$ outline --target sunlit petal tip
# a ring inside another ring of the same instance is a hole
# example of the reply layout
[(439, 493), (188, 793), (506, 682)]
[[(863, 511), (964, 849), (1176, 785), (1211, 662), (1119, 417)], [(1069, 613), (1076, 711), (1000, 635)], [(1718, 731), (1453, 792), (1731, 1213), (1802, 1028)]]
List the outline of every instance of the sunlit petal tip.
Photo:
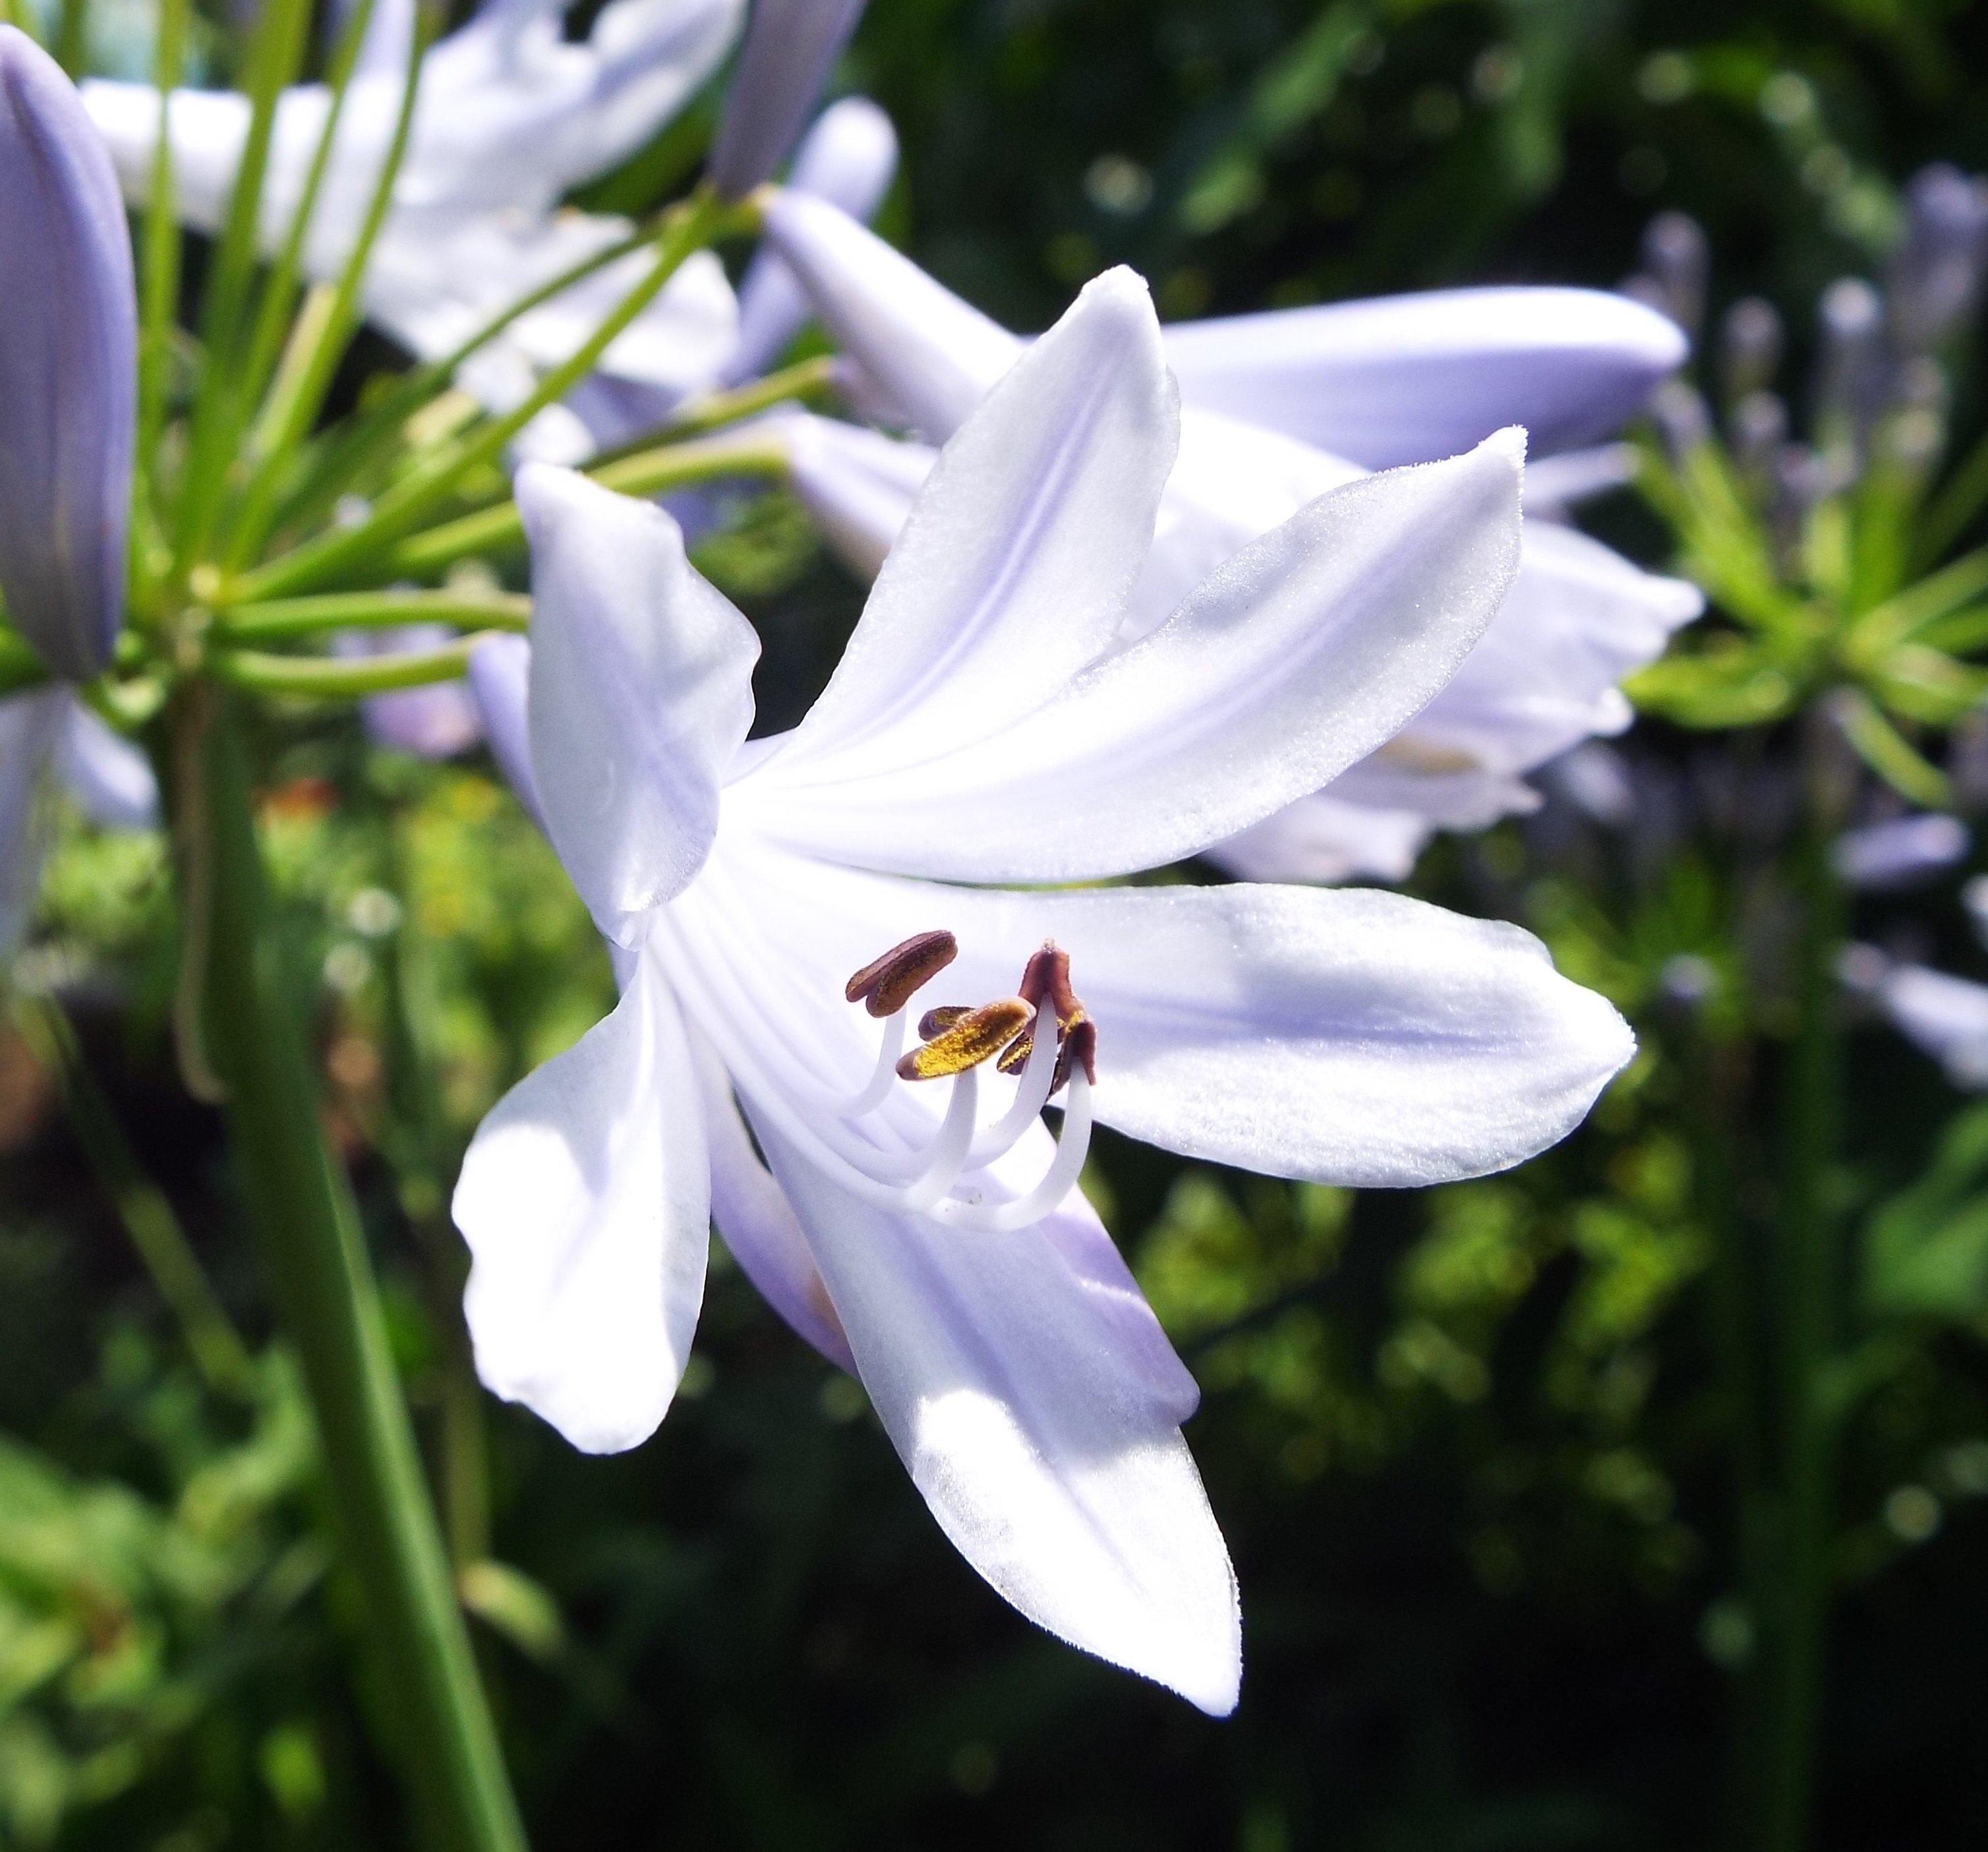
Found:
[(464, 1304), (481, 1379), (496, 1395), (528, 1405), (583, 1451), (607, 1454), (638, 1445), (663, 1419), (688, 1359), (702, 1299), (708, 1240), (709, 1171), (696, 1082), (682, 1023), (666, 986), (638, 960), (618, 1007), (573, 1047), (528, 1075), (485, 1116), (465, 1159), (451, 1210), (473, 1257)]
[(128, 233), (111, 158), (75, 88), (51, 58), (15, 26), (0, 26), (0, 249), (7, 262), (8, 306), (0, 320), (0, 584), (12, 622), (59, 675), (86, 679), (108, 662), (121, 624), (135, 407), (136, 300)]
[(549, 835), (604, 933), (621, 944), (634, 943), (643, 915), (682, 890), (702, 868), (717, 831), (719, 784), (752, 719), (751, 673), (759, 644), (746, 620), (689, 566), (677, 524), (654, 505), (617, 495), (566, 469), (534, 463), (519, 470), (515, 492), (531, 550), (534, 615), (527, 713), (531, 764)]

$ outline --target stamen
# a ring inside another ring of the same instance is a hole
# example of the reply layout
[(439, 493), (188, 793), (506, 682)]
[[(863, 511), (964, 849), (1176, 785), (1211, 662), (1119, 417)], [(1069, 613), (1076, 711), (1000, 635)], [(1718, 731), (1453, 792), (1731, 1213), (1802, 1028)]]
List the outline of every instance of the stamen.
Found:
[(1040, 1009), (1046, 999), (1053, 1005), (1057, 1022), (1067, 1030), (1084, 1011), (1070, 982), (1070, 955), (1052, 940), (1046, 940), (1040, 950), (1030, 957), (1017, 994)]
[(918, 1028), (918, 1038), (923, 1041), (929, 1041), (954, 1025), (969, 1012), (966, 1006), (941, 1006), (927, 1012), (921, 1017)]
[(1097, 1034), (1094, 1021), (1082, 1016), (1069, 1029), (1059, 1050), (1054, 1078), (1050, 1090), (1052, 1095), (1063, 1089), (1069, 1081), (1073, 1068), (1080, 1065), (1088, 1084), (1095, 1085)]
[(935, 1202), (928, 1212), (950, 1227), (978, 1232), (1000, 1233), (1030, 1227), (1056, 1210), (1077, 1183), (1085, 1161), (1092, 1125), (1089, 1084), (1080, 1068), (1071, 1078), (1064, 1119), (1053, 1160), (1041, 1180), (1027, 1194), (1002, 1204), (986, 1205), (949, 1196)]
[(1001, 1053), (1035, 1018), (1034, 1007), (1018, 997), (998, 1000), (964, 1013), (922, 1046), (904, 1056), (896, 1068), (900, 1077), (908, 1081), (931, 1079), (961, 1073)]
[(919, 933), (898, 945), (855, 973), (847, 982), (844, 997), (850, 1002), (864, 1001), (871, 1016), (881, 1018), (890, 1017), (904, 1007), (916, 991), (953, 962), (958, 954), (958, 942), (952, 933), (942, 929)]

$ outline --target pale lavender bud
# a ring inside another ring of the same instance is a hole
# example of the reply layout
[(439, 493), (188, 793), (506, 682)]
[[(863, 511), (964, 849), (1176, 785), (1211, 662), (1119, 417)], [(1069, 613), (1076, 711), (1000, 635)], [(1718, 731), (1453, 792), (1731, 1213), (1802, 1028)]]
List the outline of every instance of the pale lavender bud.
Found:
[(1970, 845), (1968, 831), (1956, 817), (1932, 812), (1890, 819), (1846, 831), (1832, 845), (1831, 858), (1838, 876), (1850, 886), (1873, 889), (1899, 889), (1943, 873), (1966, 857)]
[(528, 698), (531, 649), (526, 638), (496, 634), (480, 640), (469, 653), (468, 682), (492, 758), (533, 823), (545, 834), (546, 826), (530, 754), (528, 719)]
[[(367, 697), (361, 704), (365, 729), (376, 743), (438, 760), (451, 757), (475, 743), (482, 733), (475, 702), (460, 681), (398, 689)], [(341, 656), (359, 657), (420, 652), (445, 647), (455, 634), (442, 624), (419, 624), (339, 633), (333, 639), (334, 651)]]
[[(895, 173), (899, 147), (894, 128), (885, 111), (865, 98), (842, 99), (822, 113), (801, 144), (786, 182), (789, 190), (825, 199), (858, 221), (869, 221), (881, 205)], [(764, 246), (756, 256), (740, 287), (739, 345), (719, 377), (725, 384), (737, 384), (758, 374), (803, 326), (810, 311), (806, 293), (783, 259)]]
[(137, 313), (132, 262), (122, 202), (111, 159), (74, 87), (52, 59), (15, 28), (0, 25), (0, 254), (5, 265), (7, 302), (0, 323), (0, 584), (12, 621), (57, 675), (81, 680), (108, 662), (122, 621), (127, 526), (134, 442)]
[(1673, 459), (1679, 459), (1711, 442), (1712, 427), (1710, 414), (1702, 395), (1681, 379), (1675, 378), (1661, 384), (1652, 398), (1649, 408)]
[(1728, 398), (1736, 401), (1769, 386), (1779, 365), (1784, 340), (1781, 317), (1772, 305), (1760, 297), (1750, 296), (1740, 300), (1728, 310), (1721, 323), (1719, 352), (1723, 384)]
[(738, 200), (768, 179), (787, 153), (862, 12), (863, 0), (755, 0), (740, 58), (728, 96), (708, 165), (708, 176), (722, 197)]
[(1645, 229), (1641, 250), (1645, 271), (1660, 286), (1663, 299), (1657, 306), (1689, 333), (1695, 333), (1703, 317), (1709, 268), (1709, 246), (1703, 229), (1689, 216), (1677, 211), (1659, 214)]
[(1787, 440), (1790, 418), (1785, 402), (1777, 394), (1760, 389), (1747, 393), (1733, 406), (1730, 424), (1735, 459), (1745, 474), (1765, 476), (1770, 472), (1775, 456)]
[(1988, 255), (1988, 191), (1949, 164), (1937, 164), (1922, 169), (1907, 184), (1905, 230), (1893, 256), (1889, 276), (1888, 320), (1892, 343), (1902, 353), (1922, 353), (1942, 345), (1979, 307)]
[(1855, 428), (1867, 419), (1882, 388), (1885, 364), (1882, 346), (1883, 303), (1875, 287), (1860, 278), (1843, 277), (1828, 286), (1818, 304), (1821, 340), (1817, 400), (1818, 425), (1845, 422)]

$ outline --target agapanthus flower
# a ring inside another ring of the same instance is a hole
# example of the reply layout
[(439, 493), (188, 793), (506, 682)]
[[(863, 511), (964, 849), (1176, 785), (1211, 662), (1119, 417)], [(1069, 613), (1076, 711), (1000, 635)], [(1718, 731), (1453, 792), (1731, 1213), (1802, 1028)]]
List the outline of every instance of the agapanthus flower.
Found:
[[(1166, 330), (1168, 366), (1185, 366), (1181, 452), (1159, 512), (1155, 541), (1128, 608), (1127, 635), (1151, 629), (1202, 577), (1318, 495), (1361, 477), (1363, 468), (1291, 433), (1335, 432), (1364, 459), (1425, 459), (1474, 443), (1506, 418), (1530, 416), (1565, 442), (1585, 442), (1628, 409), (1684, 351), (1681, 336), (1663, 317), (1618, 297), (1575, 289), (1465, 290), (1300, 311), (1289, 325), (1272, 316)], [(1520, 576), (1498, 618), (1458, 675), (1401, 735), (1290, 818), (1269, 819), (1246, 841), (1215, 849), (1215, 858), (1250, 877), (1310, 879), (1404, 875), (1432, 828), (1475, 829), (1537, 802), (1523, 775), (1588, 736), (1622, 731), (1632, 714), (1617, 684), (1662, 652), (1672, 632), (1703, 608), (1695, 587), (1641, 571), (1597, 542), (1564, 526), (1530, 523)], [(823, 320), (863, 372), (877, 405), (936, 441), (951, 433), (1025, 347), (865, 229), (819, 200), (783, 192), (766, 207), (766, 237), (804, 282)], [(796, 436), (796, 486), (857, 562), (880, 558), (930, 452), (903, 452), (891, 462), (879, 439), (822, 425)], [(1231, 408), (1278, 405), (1281, 428), (1241, 422)], [(1397, 350), (1385, 344), (1389, 326), (1403, 330)]]
[[(134, 443), (137, 313), (130, 248), (111, 162), (69, 80), (49, 56), (12, 25), (0, 25), (0, 250), (5, 251), (10, 295), (0, 325), (0, 581), (7, 621), (59, 678), (90, 679), (110, 660), (123, 619), (126, 529)], [(52, 777), (66, 785), (89, 814), (113, 824), (140, 825), (154, 816), (157, 796), (147, 763), (58, 682), (0, 699), (0, 955), (13, 950), (31, 915), (46, 841), (46, 796)]]
[(860, 17), (864, 0), (754, 0), (744, 45), (710, 154), (708, 168), (712, 181), (723, 197), (738, 200), (768, 179), (786, 157), (833, 64)]
[[(444, 355), (509, 303), (627, 235), (626, 220), (560, 208), (566, 192), (631, 154), (678, 111), (724, 56), (740, 22), (742, 0), (611, 0), (582, 42), (565, 39), (562, 8), (548, 0), (496, 0), (425, 54), (410, 141), (367, 270), (363, 299), (368, 318), (422, 359)], [(350, 251), (390, 147), (412, 40), (413, 0), (374, 0), (364, 56), (351, 80), (303, 256), (310, 276), (336, 278)], [(603, 371), (678, 394), (708, 384), (736, 344), (735, 306), (716, 258), (698, 252), (607, 351)], [(567, 358), (642, 273), (639, 252), (608, 266), (520, 318), (465, 368), (462, 384), (495, 410), (526, 398), (541, 372)], [(193, 228), (212, 232), (224, 216), (249, 126), (249, 100), (238, 92), (177, 90), (168, 106), (178, 211)], [(323, 83), (289, 88), (279, 100), (259, 227), (265, 249), (279, 248), (297, 212), (332, 101)], [(93, 80), (83, 86), (85, 101), (112, 149), (127, 198), (135, 205), (148, 198), (160, 100), (151, 86)]]
[[(1144, 286), (1123, 271), (1099, 279), (961, 425), (921, 489), (830, 687), (792, 733), (749, 740), (756, 640), (742, 618), (689, 567), (668, 514), (546, 466), (527, 466), (516, 485), (532, 554), (529, 778), (553, 846), (623, 963), (619, 1007), (493, 1109), (467, 1155), (453, 1210), (475, 1258), (465, 1306), (483, 1380), (591, 1451), (633, 1446), (661, 1420), (689, 1354), (712, 1222), (772, 1305), (828, 1356), (856, 1373), (941, 1526), (976, 1569), (1026, 1615), (1069, 1640), (1225, 1713), (1238, 1694), (1240, 1622), (1228, 1556), (1179, 1430), (1197, 1393), (1077, 1183), (1094, 1122), (1199, 1159), (1276, 1175), (1365, 1186), (1423, 1184), (1510, 1166), (1566, 1134), (1632, 1048), (1607, 1003), (1562, 979), (1530, 936), (1387, 894), (1253, 885), (1072, 888), (1178, 862), (1320, 784), (1394, 734), (1456, 669), (1496, 609), (1517, 564), (1521, 442), (1506, 432), (1459, 459), (1349, 482), (1245, 549), (1133, 647), (1117, 642), (1177, 449), (1176, 399)], [(476, 652), (489, 692), (524, 660), (509, 645)]]

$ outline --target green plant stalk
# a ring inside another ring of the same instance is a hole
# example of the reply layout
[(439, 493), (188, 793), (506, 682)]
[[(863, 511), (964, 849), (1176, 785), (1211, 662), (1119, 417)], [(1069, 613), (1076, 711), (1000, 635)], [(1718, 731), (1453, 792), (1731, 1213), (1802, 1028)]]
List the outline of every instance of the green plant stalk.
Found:
[(287, 1000), (268, 922), (244, 747), (225, 693), (198, 682), (183, 690), (173, 718), (186, 798), (197, 804), (212, 886), (201, 989), (206, 1047), (225, 1091), (225, 1119), (247, 1204), (261, 1236), (279, 1309), (299, 1358), (316, 1413), (337, 1541), (363, 1596), (363, 1612), (389, 1693), (397, 1740), (389, 1748), (412, 1788), (431, 1843), (445, 1852), (525, 1852), (526, 1842), (475, 1667), (387, 1344), (377, 1293), (348, 1184), (322, 1139), (316, 1093), (299, 1025)]
[(224, 1394), (245, 1397), (252, 1389), (253, 1366), (248, 1349), (215, 1292), (164, 1192), (146, 1175), (89, 1066), (66, 1013), (55, 999), (16, 994), (14, 1014), (38, 1059), (56, 1078), (73, 1131), (103, 1185), (144, 1266), (178, 1324), (194, 1365), (210, 1387)]
[[(651, 496), (664, 489), (720, 477), (783, 474), (788, 461), (785, 443), (776, 434), (762, 432), (668, 445), (585, 472), (604, 486), (631, 496)], [(515, 501), (507, 501), (407, 538), (385, 557), (381, 570), (393, 577), (430, 574), (466, 557), (502, 555), (522, 546), (524, 529)]]
[(375, 0), (358, 0), (343, 26), (327, 79), (330, 96), (326, 119), (299, 202), (282, 248), (264, 283), (243, 370), (248, 398), (262, 393), (282, 344), (284, 327), (292, 312), (306, 241), (342, 120), (350, 79), (374, 9)]
[(543, 376), (534, 391), (512, 411), (479, 427), (475, 432), (412, 472), (379, 501), (369, 520), (358, 526), (326, 533), (243, 577), (232, 588), (234, 603), (301, 592), (382, 552), (450, 494), (465, 474), (498, 458), (508, 442), (541, 410), (559, 399), (590, 372), (608, 347), (659, 293), (688, 256), (735, 227), (749, 223), (751, 208), (729, 205), (702, 191), (666, 216), (650, 269), (566, 361)]
[(422, 406), (447, 388), (458, 367), (518, 319), (613, 262), (645, 247), (654, 234), (644, 230), (604, 248), (508, 304), (448, 354), (411, 369), (325, 443), (299, 482), (280, 503), (279, 524), (319, 518), (336, 496), (363, 479), (400, 437), (401, 428)]
[(1841, 1136), (1842, 1085), (1837, 968), (1848, 906), (1830, 857), (1841, 807), (1831, 798), (1824, 716), (1813, 713), (1807, 753), (1807, 814), (1793, 868), (1803, 910), (1797, 953), (1798, 1028), (1787, 1061), (1784, 1123), (1785, 1160), (1777, 1266), (1780, 1326), (1777, 1355), (1779, 1460), (1771, 1566), (1763, 1577), (1760, 1669), (1760, 1819), (1751, 1842), (1761, 1852), (1800, 1852), (1809, 1844), (1828, 1613), (1831, 1599), (1832, 1494), (1837, 1423), (1826, 1393), (1838, 1349), (1836, 1218), (1827, 1192)]
[(269, 0), (260, 14), (249, 51), (251, 121), (205, 293), (201, 330), (205, 353), (190, 436), (186, 482), (180, 513), (175, 568), (184, 574), (203, 550), (224, 496), (242, 404), (242, 381), (235, 370), (237, 337), (254, 261), (262, 196), (278, 96), (299, 68), (311, 9), (307, 0)]
[(62, 0), (57, 18), (56, 32), (52, 52), (66, 75), (75, 80), (83, 76), (88, 52), (88, 0)]
[(459, 679), (466, 672), (468, 657), (475, 644), (491, 631), (478, 631), (434, 650), (370, 657), (308, 656), (223, 649), (211, 652), (208, 665), (215, 677), (234, 686), (265, 693), (317, 698), (349, 699)]
[(301, 638), (337, 629), (380, 628), (438, 621), (483, 628), (528, 630), (532, 607), (529, 597), (497, 592), (465, 595), (444, 591), (340, 593), (235, 606), (219, 615), (213, 628), (217, 640), (225, 642), (257, 642)]
[(370, 256), (387, 216), (411, 135), (420, 90), (422, 63), (439, 20), (438, 8), (418, 3), (414, 8), (407, 69), (393, 136), (357, 237), (347, 257), (328, 305), (317, 317), (301, 317), (247, 446), (251, 475), (223, 557), (225, 568), (238, 570), (266, 537), (280, 474), (317, 416), (336, 367), (361, 319), (360, 294)]

